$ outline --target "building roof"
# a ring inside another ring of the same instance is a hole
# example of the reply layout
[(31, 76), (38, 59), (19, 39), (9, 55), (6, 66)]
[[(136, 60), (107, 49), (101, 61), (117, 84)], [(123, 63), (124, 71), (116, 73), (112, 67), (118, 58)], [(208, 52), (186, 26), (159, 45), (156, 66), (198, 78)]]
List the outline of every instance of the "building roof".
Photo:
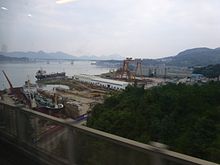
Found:
[(128, 82), (115, 80), (109, 79), (105, 79), (97, 76), (82, 74), (78, 75), (75, 76), (77, 76), (87, 78), (94, 81), (100, 81), (98, 82), (108, 83), (120, 85), (127, 85), (131, 83)]

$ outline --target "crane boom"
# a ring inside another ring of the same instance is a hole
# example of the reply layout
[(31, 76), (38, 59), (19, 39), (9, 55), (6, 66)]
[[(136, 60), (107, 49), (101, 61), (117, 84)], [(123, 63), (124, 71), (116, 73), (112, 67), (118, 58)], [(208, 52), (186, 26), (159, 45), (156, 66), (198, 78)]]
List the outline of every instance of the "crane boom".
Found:
[(3, 73), (8, 82), (10, 87), (10, 90), (12, 93), (13, 87), (8, 77), (4, 71), (3, 69), (2, 71)]

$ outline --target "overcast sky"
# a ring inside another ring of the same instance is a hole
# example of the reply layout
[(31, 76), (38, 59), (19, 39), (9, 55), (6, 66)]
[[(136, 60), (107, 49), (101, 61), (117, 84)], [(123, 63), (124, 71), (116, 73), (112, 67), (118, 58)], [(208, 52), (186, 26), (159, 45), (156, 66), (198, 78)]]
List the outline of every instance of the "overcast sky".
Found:
[(95, 55), (100, 56), (104, 55), (117, 54), (126, 57), (155, 58), (174, 55), (185, 49), (197, 47), (208, 47), (213, 48), (220, 47), (220, 0), (0, 0), (0, 46), (4, 44), (7, 45), (8, 51), (37, 51), (41, 50), (49, 52), (62, 51), (74, 55)]

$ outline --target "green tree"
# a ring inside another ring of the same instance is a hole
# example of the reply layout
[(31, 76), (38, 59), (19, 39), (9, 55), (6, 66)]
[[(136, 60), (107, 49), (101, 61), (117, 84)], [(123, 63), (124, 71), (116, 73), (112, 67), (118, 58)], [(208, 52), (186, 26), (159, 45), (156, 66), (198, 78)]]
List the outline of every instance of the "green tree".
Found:
[(134, 87), (129, 86), (125, 91), (116, 94), (106, 99), (103, 104), (96, 105), (92, 111), (91, 115), (88, 119), (87, 126), (125, 137), (142, 142), (147, 143), (150, 141), (157, 141), (167, 144), (173, 150), (220, 163), (220, 92), (220, 82), (213, 82), (202, 85), (169, 84), (165, 86), (156, 87), (146, 90), (142, 88)]

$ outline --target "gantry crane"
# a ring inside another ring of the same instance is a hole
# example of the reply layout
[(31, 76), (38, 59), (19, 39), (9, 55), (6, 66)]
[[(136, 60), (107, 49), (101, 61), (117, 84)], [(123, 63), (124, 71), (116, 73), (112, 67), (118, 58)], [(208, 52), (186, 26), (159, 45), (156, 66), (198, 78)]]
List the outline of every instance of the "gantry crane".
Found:
[[(120, 77), (121, 79), (124, 78), (128, 79), (129, 81), (131, 80), (135, 80), (135, 79), (137, 75), (138, 70), (140, 70), (140, 75), (142, 78), (142, 61), (143, 60), (139, 59), (126, 58), (123, 62), (123, 66), (121, 70), (120, 68)], [(131, 71), (129, 68), (129, 64), (135, 64), (136, 66), (135, 71)]]

